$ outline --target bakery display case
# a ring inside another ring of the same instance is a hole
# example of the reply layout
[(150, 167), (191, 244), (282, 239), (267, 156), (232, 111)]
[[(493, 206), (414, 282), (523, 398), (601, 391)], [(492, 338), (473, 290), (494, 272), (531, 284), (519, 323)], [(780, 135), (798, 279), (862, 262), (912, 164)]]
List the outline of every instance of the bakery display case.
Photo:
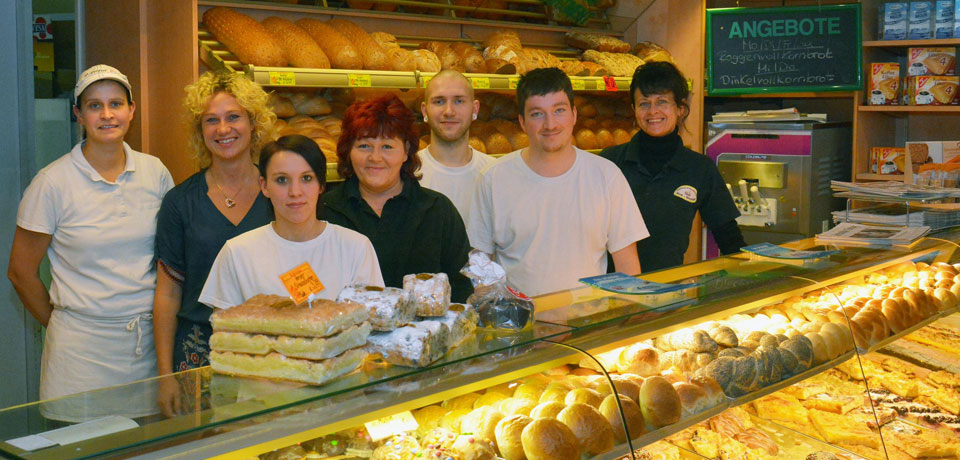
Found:
[[(481, 330), (439, 360), (420, 368), (391, 365), (373, 357), (352, 373), (319, 386), (220, 375), (203, 368), (175, 374), (183, 410), (176, 416), (124, 417), (123, 408), (131, 398), (153, 397), (160, 380), (156, 379), (0, 410), (0, 451), (6, 457), (27, 459), (132, 457), (145, 458), (416, 458), (408, 454), (427, 453), (454, 458), (486, 458), (488, 450), (503, 458), (566, 458), (541, 446), (538, 439), (556, 435), (570, 444), (569, 451), (595, 458), (639, 457), (676, 458), (799, 458), (817, 452), (827, 458), (911, 458), (957, 456), (959, 322), (956, 318), (956, 267), (959, 231), (925, 239), (906, 249), (847, 248), (825, 258), (798, 265), (742, 254), (643, 275), (649, 281), (683, 285), (681, 289), (658, 295), (627, 295), (584, 286), (535, 298), (536, 320), (519, 332)], [(71, 413), (70, 422), (57, 421), (50, 414)], [(791, 246), (807, 250), (815, 243), (806, 239)], [(385, 456), (390, 448), (409, 456)]]

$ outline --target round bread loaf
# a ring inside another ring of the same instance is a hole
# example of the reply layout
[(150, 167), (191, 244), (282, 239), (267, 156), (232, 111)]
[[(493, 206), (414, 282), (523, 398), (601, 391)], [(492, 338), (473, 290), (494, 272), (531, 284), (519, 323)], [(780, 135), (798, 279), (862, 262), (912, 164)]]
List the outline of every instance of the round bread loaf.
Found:
[(218, 6), (205, 11), (203, 15), (203, 22), (208, 31), (243, 63), (259, 66), (285, 67), (288, 63), (284, 52), (271, 33), (262, 25), (251, 17), (227, 7)]
[(524, 383), (517, 386), (514, 391), (513, 396), (515, 398), (533, 401), (538, 401), (545, 388), (545, 385), (536, 385), (528, 383)]
[(647, 376), (658, 375), (660, 370), (659, 353), (651, 347), (642, 343), (636, 343), (625, 348), (620, 352), (617, 364), (618, 371), (630, 373), (642, 376)]
[(681, 413), (682, 418), (686, 418), (710, 408), (709, 401), (703, 388), (694, 384), (685, 382), (678, 382), (673, 384), (680, 398), (682, 410)]
[(524, 428), (531, 423), (534, 419), (524, 415), (517, 414), (505, 417), (498, 422), (495, 429), (496, 446), (501, 456), (507, 460), (525, 460), (526, 456), (524, 452), (521, 438)]
[(326, 23), (312, 18), (301, 18), (295, 24), (308, 33), (321, 48), (329, 60), (332, 68), (341, 69), (363, 69), (364, 60), (360, 53), (354, 45), (348, 38)]
[(588, 388), (577, 388), (567, 393), (564, 402), (567, 406), (574, 404), (587, 404), (594, 408), (599, 407), (600, 403), (602, 403), (603, 397), (599, 392)]
[(599, 149), (600, 145), (595, 133), (588, 128), (580, 128), (574, 132), (575, 143), (576, 146), (582, 149), (587, 150)]
[(947, 288), (937, 288), (934, 292), (935, 304), (940, 311), (948, 310), (956, 306), (958, 301), (957, 297)]
[(466, 72), (471, 73), (486, 73), (486, 63), (482, 56), (481, 52), (468, 43), (458, 42), (449, 46), (456, 52), (462, 62)]
[(398, 47), (384, 47), (384, 52), (387, 56), (392, 70), (397, 71), (407, 71), (411, 72), (417, 70), (417, 58), (415, 54), (409, 50)]
[(498, 404), (500, 411), (507, 415), (516, 415), (514, 414), (528, 415), (533, 408), (539, 403), (531, 400), (511, 397), (505, 399)]
[(330, 62), (323, 50), (308, 33), (288, 20), (279, 17), (271, 16), (262, 21), (263, 26), (273, 35), (277, 44), (281, 47), (288, 62), (292, 67), (330, 69)]
[[(826, 323), (821, 328), (821, 334), (828, 334), (833, 336), (837, 340), (839, 340), (840, 346), (840, 354), (844, 353), (853, 349), (853, 339), (851, 334), (848, 329), (844, 327), (839, 323)], [(842, 324), (846, 324), (846, 322), (842, 323)]]
[(711, 377), (704, 375), (696, 375), (689, 380), (691, 384), (699, 386), (704, 392), (707, 401), (708, 407), (714, 407), (722, 403), (725, 398), (725, 394), (719, 384)]
[[(611, 379), (618, 394), (624, 395), (629, 397), (635, 401), (639, 399), (640, 384), (635, 383), (633, 380), (619, 375), (611, 375)], [(593, 388), (603, 397), (613, 393), (609, 382), (605, 378), (601, 379), (598, 379)]]
[(473, 409), (456, 409), (448, 412), (441, 418), (438, 427), (447, 429), (454, 433), (459, 433), (466, 430), (461, 430), (461, 421), (463, 417), (470, 413)]
[(415, 57), (418, 71), (425, 72), (439, 72), (441, 69), (441, 62), (438, 56), (430, 50), (422, 49), (419, 49), (411, 51)]
[(593, 455), (598, 455), (611, 449), (614, 444), (614, 433), (611, 425), (597, 409), (589, 405), (576, 403), (569, 405), (557, 415), (557, 420), (569, 427), (576, 437), (581, 452)]
[(545, 388), (538, 401), (541, 403), (550, 401), (563, 402), (565, 399), (567, 393), (574, 389), (573, 385), (567, 382), (561, 381), (556, 381), (549, 384)]
[(923, 317), (924, 319), (937, 314), (940, 311), (937, 305), (937, 299), (935, 294), (936, 290), (932, 287), (923, 289), (923, 306), (924, 304)]
[(529, 416), (534, 419), (545, 418), (555, 418), (559, 412), (566, 408), (566, 405), (559, 402), (551, 401), (538, 404), (530, 412)]
[(641, 387), (639, 402), (645, 421), (654, 428), (658, 428), (675, 423), (680, 420), (682, 412), (682, 404), (676, 390), (665, 378), (658, 376), (653, 376), (646, 379)]
[(892, 332), (897, 333), (909, 327), (909, 308), (904, 300), (901, 298), (890, 298), (884, 299), (881, 308), (881, 312), (886, 319), (889, 326)]
[(617, 442), (622, 442), (626, 441), (626, 434), (623, 426), (623, 418), (627, 421), (627, 427), (626, 432), (629, 432), (631, 439), (634, 439), (647, 431), (641, 410), (635, 401), (628, 397), (619, 395), (620, 405), (623, 409), (623, 417), (621, 419), (621, 411), (617, 404), (616, 396), (611, 394), (605, 398), (603, 402), (600, 406), (599, 411), (606, 419), (613, 429), (615, 438)]
[(554, 419), (543, 418), (534, 421), (526, 426), (522, 432), (521, 437), (522, 446), (527, 460), (577, 460), (581, 459), (578, 440), (572, 430), (564, 424)]
[(469, 393), (443, 401), (440, 406), (449, 410), (472, 409), (475, 402), (482, 396), (478, 393)]
[(503, 394), (499, 392), (492, 391), (488, 391), (481, 395), (474, 403), (474, 408), (484, 407), (488, 406), (492, 406), (497, 404), (504, 399), (505, 399), (509, 396)]
[[(645, 377), (630, 373), (620, 373), (618, 376), (619, 378), (627, 380), (637, 385), (638, 389), (642, 386), (643, 382), (645, 381)], [(637, 400), (639, 399), (634, 399)]]
[(459, 435), (456, 439), (452, 446), (452, 450), (459, 455), (459, 460), (495, 460), (496, 456), (495, 451), (491, 443), (484, 441), (473, 435)]

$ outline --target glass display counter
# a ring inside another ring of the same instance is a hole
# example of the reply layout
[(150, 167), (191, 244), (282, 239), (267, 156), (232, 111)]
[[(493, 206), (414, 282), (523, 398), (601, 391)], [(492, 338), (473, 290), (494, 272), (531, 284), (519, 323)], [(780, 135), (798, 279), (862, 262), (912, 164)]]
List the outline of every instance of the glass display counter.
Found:
[[(158, 378), (0, 410), (0, 454), (15, 459), (135, 457), (144, 458), (414, 458), (384, 456), (383, 445), (438, 455), (461, 434), (472, 442), (490, 442), (498, 458), (537, 458), (538, 452), (504, 427), (502, 447), (493, 433), (481, 434), (476, 422), (495, 411), (524, 425), (543, 418), (563, 420), (575, 437), (573, 450), (593, 458), (717, 458), (803, 458), (815, 452), (849, 458), (920, 458), (935, 453), (960, 454), (960, 419), (960, 387), (951, 339), (960, 336), (960, 322), (953, 317), (957, 297), (935, 296), (937, 287), (950, 292), (954, 277), (960, 231), (929, 237), (905, 249), (849, 248), (807, 263), (792, 263), (742, 254), (642, 275), (648, 281), (687, 285), (684, 289), (661, 295), (624, 295), (586, 286), (537, 297), (533, 325), (517, 333), (482, 330), (427, 368), (408, 368), (368, 359), (360, 369), (323, 386), (315, 386), (219, 375), (205, 367), (173, 375), (181, 389), (182, 413), (172, 419), (159, 415), (134, 419), (121, 418), (126, 401), (155, 394)], [(901, 286), (931, 289), (915, 307), (899, 296), (885, 318), (883, 301)], [(615, 429), (612, 443), (603, 427), (598, 435), (574, 422), (597, 412)], [(76, 424), (47, 419), (47, 415), (70, 411)], [(787, 245), (799, 249), (818, 249), (810, 239)], [(484, 458), (483, 453), (459, 454), (453, 449), (449, 458)], [(589, 415), (556, 412), (575, 406)], [(408, 430), (413, 437), (392, 437)], [(450, 433), (449, 444), (438, 433)]]

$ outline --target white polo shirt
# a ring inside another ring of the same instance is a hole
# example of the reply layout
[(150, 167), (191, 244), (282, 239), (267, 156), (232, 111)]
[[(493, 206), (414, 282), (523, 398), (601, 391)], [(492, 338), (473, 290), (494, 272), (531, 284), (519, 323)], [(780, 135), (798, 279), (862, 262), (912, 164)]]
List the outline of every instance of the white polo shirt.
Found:
[(475, 194), (467, 228), (470, 241), (475, 248), (494, 255), (496, 260), (506, 270), (508, 284), (531, 296), (577, 287), (579, 278), (607, 273), (607, 252), (615, 252), (649, 236), (633, 194), (620, 169), (612, 161), (576, 148), (576, 160), (568, 171), (558, 177), (543, 177), (528, 167), (518, 150), (506, 155), (484, 171)]
[(489, 165), (496, 162), (496, 158), (475, 150), (471, 146), (472, 157), (469, 163), (460, 167), (452, 167), (444, 165), (437, 161), (426, 148), (418, 152), (422, 165), (420, 171), (422, 173), (421, 186), (435, 190), (445, 195), (453, 202), (465, 224), (469, 221), (468, 216), (476, 186), (483, 170)]
[(174, 186), (171, 175), (158, 158), (134, 151), (124, 142), (126, 161), (124, 169), (114, 182), (108, 182), (92, 167), (83, 155), (80, 143), (68, 153), (42, 169), (26, 188), (18, 210), (17, 225), (26, 230), (53, 235), (47, 253), (51, 267), (52, 282), (50, 288), (51, 303), (55, 306), (91, 316), (109, 318), (152, 312), (153, 298), (156, 282), (154, 246), (157, 214), (164, 194)]

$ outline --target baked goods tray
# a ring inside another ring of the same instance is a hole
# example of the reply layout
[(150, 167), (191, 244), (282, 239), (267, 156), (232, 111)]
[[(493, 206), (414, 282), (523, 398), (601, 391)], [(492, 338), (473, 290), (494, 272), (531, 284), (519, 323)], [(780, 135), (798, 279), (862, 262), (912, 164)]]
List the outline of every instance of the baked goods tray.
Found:
[(771, 421), (762, 419), (751, 413), (750, 418), (754, 425), (766, 433), (777, 444), (779, 451), (776, 458), (809, 458), (808, 455), (818, 451), (836, 454), (843, 454), (845, 458), (861, 458), (861, 456), (839, 447), (834, 446), (819, 439), (783, 426)]
[(883, 348), (905, 336), (910, 334), (926, 326), (939, 319), (952, 314), (956, 310), (946, 310), (948, 311), (939, 312), (902, 331), (884, 339), (865, 350), (859, 349), (862, 355), (863, 354), (874, 352)]
[[(314, 87), (404, 89), (424, 88), (435, 73), (335, 69), (315, 69), (280, 67), (259, 67), (242, 63), (207, 31), (201, 27), (198, 32), (199, 54), (201, 61), (213, 70), (224, 70), (244, 73), (254, 81), (263, 86), (276, 87)], [(584, 77), (570, 76), (574, 91), (628, 91), (631, 81), (630, 77)], [(497, 90), (514, 91), (519, 81), (520, 75), (490, 74), (465, 74), (471, 81), (474, 88), (480, 90)]]
[(849, 351), (838, 357), (813, 367), (805, 371), (758, 390), (736, 398), (731, 398), (730, 407), (734, 407), (739, 406), (768, 395), (814, 376), (845, 362), (855, 356), (854, 351)]
[[(633, 449), (637, 449), (660, 440), (710, 418), (718, 415), (731, 406), (727, 403), (721, 403), (721, 404), (675, 423), (644, 434), (638, 437), (632, 441)], [(620, 458), (625, 454), (629, 455), (630, 447), (626, 442), (614, 446), (610, 451), (591, 458), (593, 460), (612, 460)]]

